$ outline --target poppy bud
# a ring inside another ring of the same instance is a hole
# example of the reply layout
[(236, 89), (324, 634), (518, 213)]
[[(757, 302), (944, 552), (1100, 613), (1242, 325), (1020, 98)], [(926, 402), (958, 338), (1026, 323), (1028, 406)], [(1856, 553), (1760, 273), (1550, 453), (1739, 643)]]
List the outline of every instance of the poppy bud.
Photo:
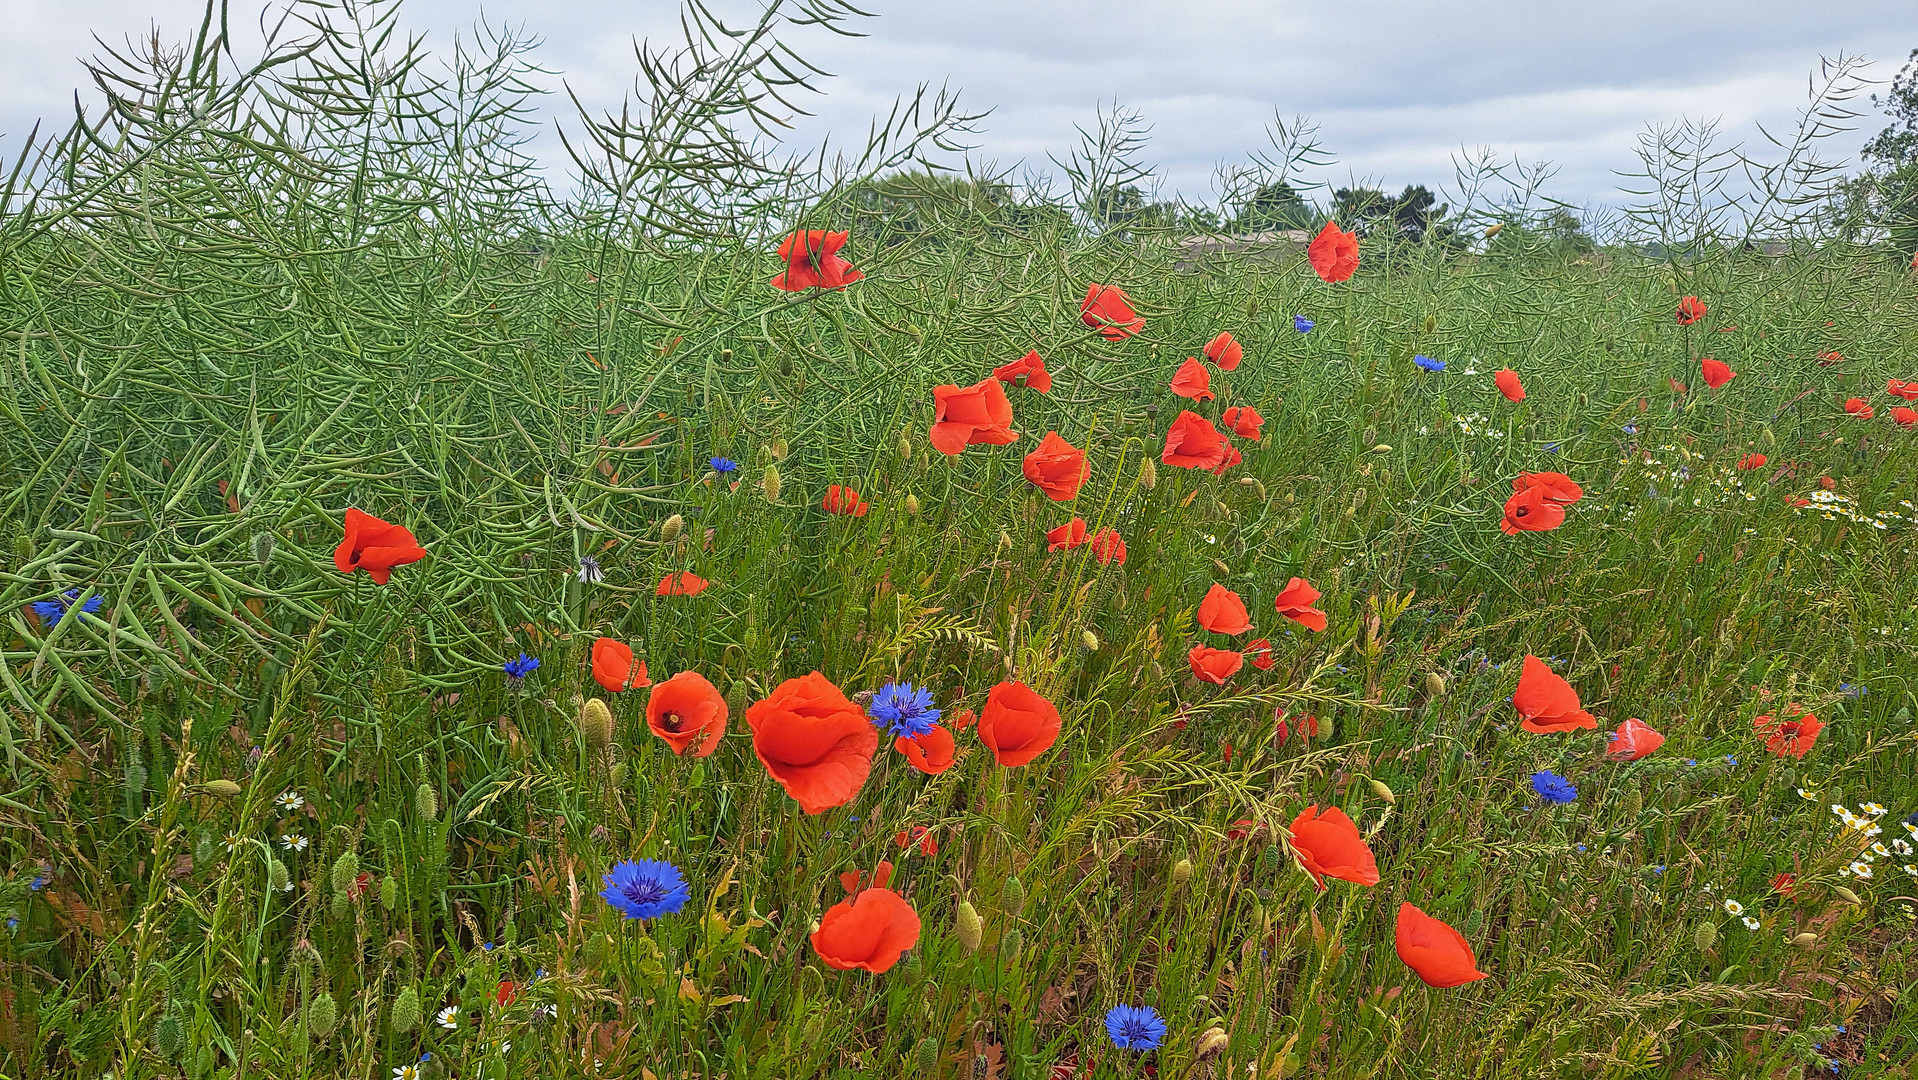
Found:
[(231, 798), (240, 794), (242, 790), (241, 786), (235, 782), (227, 779), (217, 779), (203, 784), (203, 790), (218, 797)]
[(1022, 913), (1026, 899), (1024, 887), (1017, 876), (1008, 877), (1002, 888), (1001, 907), (1003, 912), (1009, 919), (1017, 919)]
[(1784, 786), (1791, 786), (1795, 784), (1796, 780), (1795, 770), (1788, 766), (1781, 772), (1781, 779)]
[(969, 953), (977, 952), (981, 944), (983, 933), (983, 922), (977, 911), (969, 901), (962, 901), (957, 907), (955, 921), (955, 934), (963, 948)]
[(783, 438), (774, 439), (768, 447), (769, 452), (777, 460), (783, 460), (789, 453), (788, 441)]
[(627, 774), (627, 767), (624, 761), (612, 763), (608, 773), (608, 780), (611, 787), (616, 790), (622, 787)]
[(400, 990), (389, 1011), (389, 1024), (396, 1033), (404, 1033), (410, 1031), (417, 1026), (420, 1020), (420, 1003), (416, 988), (409, 986)]
[(1437, 326), (1435, 315), (1428, 313), (1424, 323), (1424, 334), (1429, 335), (1435, 333)]
[(1390, 444), (1384, 443), (1380, 443), (1372, 447), (1372, 452), (1381, 454), (1391, 452), (1393, 448)]
[(910, 440), (902, 435), (897, 445), (899, 456), (904, 460), (910, 460), (912, 456), (912, 446)]
[(1006, 933), (1001, 940), (999, 950), (1002, 958), (1009, 962), (1016, 959), (1023, 943), (1023, 936), (1021, 930), (1013, 929)]
[(1701, 952), (1708, 951), (1714, 947), (1717, 941), (1717, 933), (1714, 925), (1710, 922), (1701, 922), (1694, 932), (1694, 943)]
[(390, 912), (395, 909), (398, 901), (398, 880), (390, 874), (384, 877), (381, 883), (380, 894), (382, 908)]
[(1189, 858), (1181, 858), (1172, 868), (1171, 876), (1174, 884), (1182, 886), (1190, 883), (1194, 875), (1194, 867)]
[(1096, 634), (1089, 629), (1082, 632), (1082, 644), (1087, 651), (1097, 651), (1100, 646), (1100, 641)]
[(359, 872), (359, 861), (356, 852), (349, 850), (342, 853), (333, 865), (331, 872), (331, 881), (335, 892), (345, 892), (354, 884)]
[(1792, 937), (1792, 943), (1797, 946), (1802, 947), (1809, 947), (1817, 942), (1818, 938), (1817, 934), (1809, 932), (1802, 932)]
[(344, 891), (333, 893), (329, 908), (332, 918), (338, 921), (345, 922), (352, 919), (353, 906), (350, 894)]
[(1230, 567), (1221, 560), (1214, 558), (1211, 563), (1212, 568), (1215, 578), (1223, 579), (1229, 577), (1231, 573)]
[(1153, 460), (1148, 457), (1143, 460), (1140, 468), (1138, 480), (1140, 486), (1148, 490), (1156, 489), (1157, 477), (1156, 466)]
[(320, 1041), (324, 1041), (331, 1033), (338, 1020), (338, 1010), (336, 1001), (330, 993), (322, 991), (309, 1002), (305, 1017), (305, 1025), (307, 1032)]
[(1363, 507), (1367, 498), (1367, 490), (1363, 487), (1359, 487), (1354, 490), (1351, 509), (1355, 512)]
[(1641, 793), (1634, 788), (1628, 793), (1622, 808), (1625, 817), (1635, 821), (1642, 811), (1643, 807), (1643, 801)]
[(763, 493), (768, 503), (778, 504), (781, 487), (781, 478), (775, 465), (767, 464), (761, 484)]
[(1364, 430), (1362, 437), (1362, 442), (1368, 444), (1377, 442), (1377, 427), (1368, 425)]
[(176, 1008), (169, 1008), (157, 1022), (154, 1031), (154, 1048), (162, 1057), (170, 1060), (178, 1056), (184, 1046), (185, 1026), (181, 1015)]
[(290, 883), (290, 874), (288, 869), (282, 861), (276, 858), (269, 861), (268, 874), (268, 886), (270, 891), (278, 892), (286, 891)]
[(1772, 430), (1769, 425), (1761, 426), (1759, 437), (1766, 447), (1771, 447), (1775, 445), (1775, 437)]
[(936, 1075), (939, 1058), (940, 1041), (932, 1036), (927, 1036), (919, 1041), (915, 1049), (914, 1055), (916, 1067), (915, 1075), (931, 1077)]
[(750, 697), (750, 687), (742, 680), (735, 680), (728, 688), (726, 699), (730, 715), (742, 715)]
[(270, 533), (262, 533), (254, 537), (252, 549), (254, 559), (258, 565), (264, 567), (270, 565), (275, 549), (275, 536)]
[(1012, 540), (1008, 531), (1002, 529), (999, 535), (999, 549), (1010, 549), (1012, 546)]
[(421, 818), (429, 821), (436, 819), (438, 811), (438, 800), (434, 790), (427, 782), (422, 782), (417, 789), (415, 797), (416, 810)]
[(1196, 1044), (1195, 1049), (1196, 1055), (1202, 1058), (1213, 1054), (1222, 1052), (1226, 1047), (1229, 1040), (1226, 1030), (1220, 1026), (1214, 1026), (1209, 1028), (1201, 1035)]
[(1396, 801), (1395, 795), (1390, 787), (1374, 777), (1371, 781), (1371, 786), (1375, 794), (1390, 804), (1395, 805)]
[(1329, 717), (1317, 718), (1318, 736), (1330, 742), (1333, 737), (1335, 729), (1333, 718)]
[(915, 495), (908, 494), (904, 501), (905, 509), (909, 516), (918, 516), (920, 509), (920, 505)]
[(675, 513), (666, 519), (662, 524), (660, 531), (660, 536), (662, 543), (670, 544), (679, 537), (684, 527), (685, 521), (682, 515)]
[(609, 749), (613, 738), (614, 722), (610, 710), (604, 701), (596, 698), (587, 700), (581, 707), (578, 721), (580, 730), (587, 744), (595, 750), (603, 752)]
[(902, 961), (902, 973), (908, 980), (916, 980), (922, 975), (922, 965), (916, 952), (907, 954)]
[(1844, 900), (1848, 903), (1856, 905), (1862, 904), (1862, 901), (1856, 893), (1844, 886), (1834, 886), (1833, 891), (1839, 898)]
[(1503, 222), (1497, 222), (1487, 227), (1484, 235), (1488, 240), (1496, 236), (1503, 229)]
[(1436, 698), (1442, 696), (1447, 688), (1445, 678), (1437, 672), (1428, 672), (1424, 681), (1424, 686), (1428, 698)]

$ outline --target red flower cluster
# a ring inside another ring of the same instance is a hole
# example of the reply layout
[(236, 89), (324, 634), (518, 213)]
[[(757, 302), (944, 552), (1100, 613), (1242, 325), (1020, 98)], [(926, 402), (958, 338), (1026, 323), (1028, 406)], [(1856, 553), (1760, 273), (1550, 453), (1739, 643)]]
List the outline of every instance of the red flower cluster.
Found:
[(1506, 535), (1515, 535), (1522, 531), (1547, 531), (1558, 528), (1565, 519), (1565, 508), (1582, 498), (1582, 489), (1565, 474), (1552, 472), (1522, 473), (1512, 481), (1513, 495), (1506, 501), (1501, 529)]

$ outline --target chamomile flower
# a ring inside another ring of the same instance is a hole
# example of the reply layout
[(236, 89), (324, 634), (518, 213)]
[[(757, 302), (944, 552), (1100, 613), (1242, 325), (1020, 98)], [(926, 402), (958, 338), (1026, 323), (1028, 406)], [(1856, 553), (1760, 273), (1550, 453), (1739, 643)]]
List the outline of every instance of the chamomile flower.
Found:
[(294, 812), (299, 810), (306, 804), (304, 799), (297, 791), (289, 790), (281, 793), (275, 800), (275, 805), (283, 812)]
[(1759, 930), (1761, 926), (1760, 921), (1750, 916), (1744, 916), (1741, 920), (1748, 930), (1755, 931)]
[(1908, 864), (1903, 864), (1900, 868), (1913, 877), (1918, 877), (1918, 865)]
[(1903, 855), (1910, 855), (1913, 851), (1913, 845), (1901, 838), (1893, 840), (1891, 844), (1892, 849), (1898, 854)]
[(1727, 898), (1723, 903), (1724, 909), (1730, 914), (1734, 916), (1742, 916), (1745, 910), (1742, 904), (1735, 900)]
[(448, 1006), (438, 1011), (435, 1018), (437, 1024), (442, 1028), (449, 1031), (457, 1030), (460, 1010), (458, 1006)]
[(1818, 794), (1814, 791), (1810, 791), (1802, 787), (1796, 789), (1799, 796), (1809, 801), (1814, 801), (1818, 798)]
[(1874, 802), (1860, 803), (1860, 809), (1866, 813), (1874, 817), (1880, 817), (1887, 813), (1887, 808)]
[(1870, 879), (1874, 874), (1873, 868), (1869, 863), (1862, 861), (1854, 861), (1847, 869), (1856, 876), (1862, 879)]
[(1889, 848), (1882, 842), (1875, 842), (1871, 847), (1871, 852), (1879, 856), (1889, 857), (1892, 853), (1891, 849)]
[(223, 838), (221, 842), (229, 854), (235, 853), (246, 840), (237, 831), (229, 831)]
[(414, 1065), (410, 1064), (394, 1067), (392, 1071), (393, 1080), (420, 1080), (419, 1069)]
[(309, 840), (303, 834), (291, 833), (281, 837), (282, 846), (288, 851), (301, 852), (305, 851), (309, 845)]

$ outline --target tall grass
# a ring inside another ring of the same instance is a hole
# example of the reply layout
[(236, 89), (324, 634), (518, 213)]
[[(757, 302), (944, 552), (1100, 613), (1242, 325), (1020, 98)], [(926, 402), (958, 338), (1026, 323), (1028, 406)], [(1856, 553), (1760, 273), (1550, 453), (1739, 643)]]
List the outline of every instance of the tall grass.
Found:
[[(964, 130), (950, 98), (902, 108), (855, 163), (780, 166), (737, 132), (806, 66), (777, 42), (782, 25), (850, 17), (820, 0), (727, 36), (641, 57), (650, 96), (571, 134), (587, 194), (561, 203), (530, 178), (515, 133), (527, 91), (524, 44), (504, 35), (433, 76), (381, 6), (301, 7), (259, 57), (240, 62), (216, 7), (195, 44), (101, 65), (107, 109), (20, 160), (0, 220), (1, 747), (6, 769), (0, 1049), (8, 1076), (592, 1075), (666, 1078), (1045, 1077), (1069, 1061), (1100, 1076), (1659, 1076), (1910, 1075), (1916, 881), (1881, 857), (1869, 881), (1843, 872), (1870, 840), (1836, 825), (1827, 803), (1884, 803), (1883, 842), (1917, 806), (1912, 444), (1874, 388), (1909, 375), (1918, 329), (1911, 274), (1872, 249), (1808, 244), (1784, 258), (1713, 245), (1678, 261), (1368, 246), (1358, 278), (1328, 287), (1296, 259), (1227, 258), (1190, 273), (1151, 235), (1094, 235), (1067, 215), (931, 203), (907, 236), (868, 216), (846, 251), (867, 277), (843, 293), (777, 294), (772, 246), (788, 224), (832, 225), (850, 186)], [(885, 746), (857, 802), (803, 816), (755, 760), (739, 714), (781, 680), (818, 669), (851, 693), (910, 678), (956, 707), (1015, 676), (1061, 705), (1065, 735), (1035, 764), (1002, 770), (970, 734), (952, 771), (924, 778)], [(1016, 430), (1089, 448), (1092, 478), (1072, 507), (1047, 503), (1019, 473), (1029, 441), (942, 458), (925, 441), (934, 384), (972, 382), (1036, 346), (1058, 380), (1049, 396), (1015, 388)], [(1183, 402), (1164, 389), (1175, 367), (1225, 329), (1248, 353), (1203, 412), (1251, 403), (1269, 422), (1225, 476), (1146, 467)], [(826, 969), (806, 939), (846, 872), (887, 860), (926, 925), (915, 950), (884, 976)], [(601, 633), (634, 643), (655, 678), (694, 669), (726, 692), (735, 722), (713, 757), (677, 759), (646, 731), (642, 693), (602, 694), (585, 657)], [(1186, 674), (1195, 605), (1213, 580), (1245, 594), (1278, 662), (1209, 688)], [(1372, 841), (1384, 880), (1318, 894), (1285, 849), (1283, 827), (1307, 804), (1344, 806)], [(1392, 954), (1393, 914), (1408, 899), (1463, 931), (1491, 979), (1450, 991), (1424, 988)], [(1521, 733), (1508, 700), (1524, 654), (1550, 657), (1607, 723), (1574, 737)], [(409, 526), (432, 555), (377, 587), (329, 561), (349, 505)], [(604, 871), (631, 856), (677, 862), (695, 891), (681, 915), (630, 925), (596, 897)], [(1589, 493), (1557, 532), (1506, 537), (1497, 526), (1514, 474), (1564, 470)], [(1803, 762), (1765, 754), (1751, 719), (1798, 701), (1831, 724)], [(1142, 336), (1110, 343), (1081, 324), (1077, 303), (1090, 281), (1125, 287), (1147, 318)], [(1171, 1028), (1165, 1047), (1141, 1059), (1113, 1049), (1099, 1019), (1116, 1003), (1153, 1004)], [(1075, 515), (1126, 536), (1124, 567), (1047, 550), (1043, 532)], [(1329, 631), (1287, 629), (1270, 600), (1293, 574), (1324, 589)], [(1604, 730), (1635, 715), (1671, 738), (1643, 762), (1606, 762)], [(617, 733), (601, 753), (576, 722), (583, 697), (611, 697)], [(1526, 778), (1549, 766), (1579, 786), (1574, 804), (1540, 807)], [(48, 625), (28, 605), (74, 589), (101, 608)], [(661, 576), (687, 569), (715, 582), (701, 597), (655, 597)], [(861, 519), (821, 511), (834, 482), (871, 500)], [(1671, 316), (1680, 295), (1705, 297), (1711, 316), (1687, 329)], [(976, 952), (954, 930), (961, 901), (985, 917)], [(1696, 367), (1708, 354), (1740, 374), (1708, 394)], [(1513, 406), (1489, 382), (1510, 365), (1530, 392)], [(500, 669), (523, 650), (542, 664), (519, 688)], [(914, 825), (930, 829), (936, 855), (893, 843)], [(1870, 422), (1840, 408), (1854, 394), (1878, 405)]]

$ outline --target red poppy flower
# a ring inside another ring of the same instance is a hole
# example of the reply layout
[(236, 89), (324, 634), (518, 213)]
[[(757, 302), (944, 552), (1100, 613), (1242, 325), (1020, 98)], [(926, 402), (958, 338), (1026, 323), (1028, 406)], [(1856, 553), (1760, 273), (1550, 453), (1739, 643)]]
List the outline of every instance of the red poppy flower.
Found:
[(1243, 360), (1243, 348), (1229, 332), (1220, 332), (1204, 347), (1204, 357), (1224, 371), (1234, 371)]
[(627, 644), (608, 637), (600, 637), (595, 641), (591, 651), (592, 674), (596, 682), (611, 693), (650, 685), (645, 663), (641, 660), (636, 666), (633, 650)]
[(935, 834), (926, 826), (914, 826), (907, 830), (902, 830), (895, 835), (894, 840), (896, 847), (905, 848), (916, 842), (919, 846), (921, 854), (931, 857), (937, 854), (938, 846)]
[[(1289, 738), (1291, 727), (1286, 713), (1281, 709), (1275, 711), (1274, 728), (1278, 744), (1282, 746)], [(1301, 719), (1301, 732), (1302, 740), (1310, 740), (1318, 737), (1318, 724), (1315, 716), (1309, 714)]]
[(956, 741), (951, 731), (936, 724), (924, 734), (916, 737), (899, 737), (895, 739), (894, 748), (905, 756), (914, 769), (929, 775), (937, 775), (949, 769), (954, 761), (956, 750)]
[(980, 740), (992, 751), (999, 766), (1014, 767), (1029, 763), (1055, 743), (1061, 731), (1062, 719), (1054, 704), (1021, 682), (1007, 681), (995, 685), (989, 692), (978, 722)]
[(1449, 925), (1430, 916), (1410, 902), (1403, 902), (1399, 909), (1395, 932), (1395, 948), (1400, 959), (1428, 985), (1437, 988), (1449, 988), (1488, 977), (1487, 973), (1477, 970), (1473, 951), (1462, 935)]
[(1524, 659), (1521, 674), (1512, 701), (1520, 717), (1522, 730), (1535, 733), (1548, 733), (1597, 728), (1596, 719), (1583, 710), (1576, 690), (1564, 679), (1551, 671), (1545, 662), (1528, 653)]
[(1871, 419), (1874, 415), (1874, 408), (1862, 398), (1853, 397), (1846, 400), (1844, 407), (1847, 413), (1862, 419)]
[(1285, 588), (1275, 597), (1274, 606), (1279, 614), (1316, 632), (1323, 632), (1328, 626), (1327, 612), (1312, 606), (1323, 594), (1302, 578), (1292, 577)]
[(1700, 362), (1702, 378), (1710, 389), (1720, 388), (1736, 377), (1736, 373), (1726, 363), (1710, 358), (1702, 358)]
[(344, 517), (344, 535), (334, 554), (335, 567), (342, 573), (350, 575), (357, 569), (365, 569), (376, 584), (388, 584), (392, 568), (419, 561), (428, 554), (418, 544), (412, 533), (403, 526), (394, 525), (354, 508), (347, 508)]
[(1250, 819), (1238, 819), (1231, 823), (1225, 834), (1227, 839), (1234, 841), (1242, 840), (1257, 833), (1264, 831), (1265, 825), (1256, 823)]
[(1509, 498), (1505, 504), (1501, 531), (1508, 535), (1515, 535), (1522, 531), (1547, 531), (1558, 528), (1564, 521), (1565, 511), (1562, 505), (1550, 499), (1546, 489), (1534, 487), (1525, 489)]
[(1516, 372), (1508, 368), (1498, 371), (1494, 376), (1494, 382), (1496, 387), (1502, 395), (1512, 402), (1519, 402), (1524, 400), (1526, 395), (1519, 377)]
[(1542, 489), (1548, 500), (1563, 506), (1574, 504), (1582, 498), (1582, 488), (1563, 473), (1551, 472), (1519, 473), (1513, 480), (1513, 492), (1518, 493), (1530, 488)]
[(869, 509), (869, 504), (861, 498), (852, 487), (834, 484), (829, 486), (822, 502), (823, 509), (830, 514), (860, 517), (865, 516)]
[(856, 896), (862, 891), (869, 888), (889, 888), (890, 877), (895, 868), (893, 863), (888, 860), (881, 860), (875, 868), (869, 879), (865, 871), (857, 870), (842, 872), (839, 876), (840, 881), (849, 898)]
[(1887, 385), (1887, 393), (1909, 401), (1918, 399), (1918, 380), (1905, 381), (1894, 379), (1889, 379)]
[(1838, 351), (1825, 351), (1817, 354), (1821, 367), (1828, 366), (1841, 362), (1845, 359)]
[(1302, 866), (1313, 879), (1320, 891), (1325, 891), (1324, 878), (1330, 877), (1366, 886), (1377, 885), (1380, 879), (1374, 856), (1362, 838), (1355, 823), (1338, 807), (1329, 807), (1321, 814), (1316, 803), (1302, 811), (1290, 825), (1291, 845)]
[(1795, 894), (1796, 875), (1788, 872), (1783, 872), (1778, 874), (1772, 879), (1771, 886), (1772, 891), (1789, 898)]
[(972, 709), (958, 709), (950, 718), (951, 729), (956, 732), (965, 730), (977, 722), (977, 716)]
[(1093, 535), (1091, 541), (1094, 555), (1102, 565), (1116, 563), (1123, 567), (1127, 558), (1127, 547), (1122, 537), (1115, 528), (1108, 527)]
[(501, 980), (496, 989), (495, 999), (497, 1004), (503, 1006), (509, 1006), (517, 999), (518, 985), (513, 980)]
[(1082, 518), (1076, 517), (1065, 524), (1051, 529), (1045, 534), (1048, 542), (1048, 553), (1073, 549), (1088, 542), (1086, 522)]
[(1009, 428), (1013, 418), (1012, 409), (1002, 382), (994, 377), (966, 387), (947, 384), (934, 387), (935, 417), (929, 433), (929, 441), (935, 449), (949, 456), (958, 455), (969, 445), (1004, 445), (1015, 441), (1019, 436)]
[(1144, 320), (1129, 306), (1129, 299), (1121, 289), (1094, 283), (1090, 285), (1081, 307), (1082, 322), (1098, 331), (1109, 340), (1122, 340), (1143, 330)]
[(1242, 407), (1234, 406), (1226, 409), (1222, 418), (1224, 423), (1241, 437), (1256, 441), (1261, 440), (1261, 427), (1263, 419), (1256, 409), (1249, 406)]
[(1164, 464), (1193, 469), (1218, 469), (1226, 462), (1230, 443), (1208, 420), (1188, 410), (1183, 410), (1174, 420), (1167, 433), (1161, 460)]
[(754, 751), (770, 774), (808, 815), (853, 801), (866, 779), (878, 744), (877, 731), (858, 708), (829, 680), (817, 671), (784, 681), (766, 698), (748, 706), (745, 719), (753, 734)]
[(1908, 407), (1902, 406), (1891, 407), (1889, 414), (1894, 421), (1902, 427), (1911, 428), (1918, 424), (1918, 412)]
[(1049, 393), (1052, 381), (1041, 356), (1033, 349), (1020, 359), (994, 369), (993, 374), (996, 379), (1007, 384), (1029, 388), (1041, 393)]
[(828, 966), (838, 970), (861, 969), (880, 974), (890, 969), (905, 951), (917, 944), (921, 928), (921, 918), (904, 898), (889, 889), (874, 887), (862, 890), (855, 896), (832, 906), (820, 917), (820, 927), (809, 938), (815, 950)]
[(1269, 639), (1259, 638), (1248, 643), (1243, 654), (1255, 668), (1262, 671), (1271, 669), (1276, 661)]
[(1217, 396), (1209, 389), (1210, 379), (1209, 369), (1195, 358), (1188, 357), (1175, 374), (1170, 384), (1170, 389), (1174, 394), (1197, 401), (1210, 400)]
[(1332, 221), (1328, 221), (1307, 248), (1308, 261), (1321, 279), (1329, 283), (1340, 283), (1352, 277), (1360, 262), (1359, 246), (1356, 234), (1344, 232)]
[(723, 696), (709, 680), (695, 672), (680, 672), (655, 686), (649, 697), (646, 712), (649, 729), (673, 748), (675, 755), (683, 755), (690, 747), (698, 757), (710, 756), (717, 748), (725, 733), (729, 710)]
[(1224, 455), (1219, 464), (1210, 470), (1215, 475), (1222, 475), (1225, 470), (1241, 463), (1243, 459), (1241, 454), (1223, 434), (1220, 438), (1224, 445)]
[(1636, 718), (1630, 718), (1623, 722), (1614, 732), (1607, 754), (1608, 758), (1619, 761), (1635, 761), (1647, 756), (1662, 746), (1665, 740), (1663, 735)]
[(1767, 739), (1766, 750), (1774, 755), (1801, 758), (1814, 746), (1823, 723), (1814, 715), (1794, 701), (1785, 710), (1786, 719), (1781, 720), (1767, 714), (1754, 718), (1754, 728)]
[(1055, 501), (1069, 501), (1075, 497), (1083, 481), (1089, 477), (1090, 467), (1084, 451), (1074, 447), (1054, 431), (1048, 431), (1038, 447), (1024, 458), (1023, 471), (1027, 480)]
[(696, 596), (708, 588), (710, 582), (690, 572), (677, 572), (663, 577), (656, 588), (656, 595), (663, 596), (675, 595)]
[(1709, 310), (1707, 306), (1695, 296), (1685, 296), (1678, 304), (1676, 318), (1680, 325), (1690, 325), (1704, 316)]
[(1191, 672), (1198, 681), (1221, 686), (1242, 667), (1244, 655), (1236, 650), (1222, 650), (1203, 645), (1196, 645), (1187, 653)]
[(1242, 598), (1235, 592), (1215, 582), (1197, 608), (1196, 619), (1200, 626), (1211, 632), (1232, 635), (1244, 633), (1252, 628), (1247, 610)]
[(851, 283), (862, 279), (864, 275), (838, 254), (850, 236), (846, 231), (800, 230), (787, 237), (778, 248), (779, 257), (788, 264), (786, 271), (772, 279), (772, 286), (787, 291), (801, 291), (810, 288), (840, 289)]

